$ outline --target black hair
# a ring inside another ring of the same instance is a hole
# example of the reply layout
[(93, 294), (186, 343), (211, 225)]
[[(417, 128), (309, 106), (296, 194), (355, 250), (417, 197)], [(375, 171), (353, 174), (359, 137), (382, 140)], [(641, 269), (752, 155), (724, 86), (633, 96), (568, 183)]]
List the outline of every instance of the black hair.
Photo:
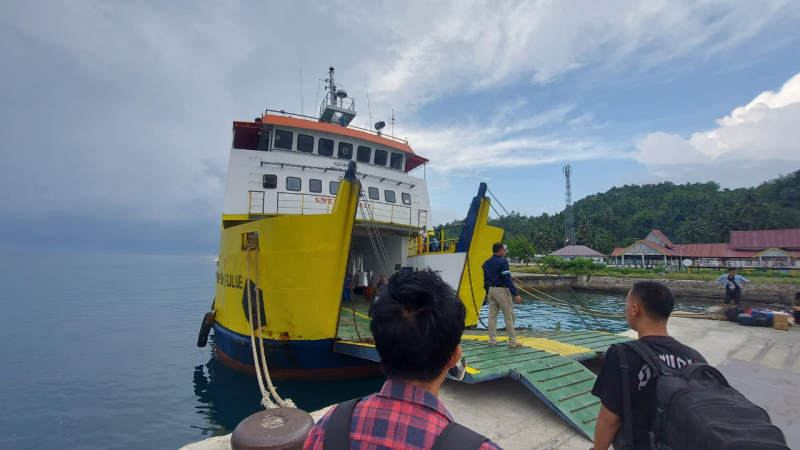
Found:
[(728, 270), (729, 274), (730, 272), (735, 271), (738, 269), (736, 268), (730, 267), (732, 268), (728, 268)]
[(800, 291), (798, 291), (797, 293), (796, 291), (795, 298), (796, 300), (800, 300)]
[(387, 285), (381, 290), (377, 301), (371, 304), (369, 314), (372, 320), (370, 326), (381, 361), (383, 372), (390, 379), (413, 381), (433, 381), (441, 375), (460, 342), (465, 324), (466, 309), (454, 290), (434, 271), (426, 269), (412, 273), (398, 272), (391, 276)]
[(667, 320), (673, 310), (675, 302), (674, 294), (667, 286), (659, 282), (653, 281), (637, 281), (631, 290), (631, 295), (639, 299), (644, 306), (645, 311), (651, 318)]
[(498, 242), (499, 243), (494, 243), (492, 247), (492, 251), (493, 253), (497, 253), (500, 249), (504, 248), (504, 246), (503, 244)]

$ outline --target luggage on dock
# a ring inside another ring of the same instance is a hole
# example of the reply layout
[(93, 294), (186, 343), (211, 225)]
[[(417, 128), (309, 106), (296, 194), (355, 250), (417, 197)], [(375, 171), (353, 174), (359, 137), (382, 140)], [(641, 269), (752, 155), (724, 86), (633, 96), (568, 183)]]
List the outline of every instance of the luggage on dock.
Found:
[[(729, 384), (725, 378), (716, 368), (704, 363), (694, 363), (677, 370), (669, 368), (650, 347), (640, 341), (630, 341), (620, 345), (628, 345), (651, 367), (656, 384), (653, 426), (650, 436), (656, 448), (699, 450), (788, 450), (783, 432), (772, 424), (768, 413), (762, 408), (754, 404)], [(631, 408), (629, 398), (625, 407), (626, 414), (630, 414)], [(632, 433), (625, 439), (632, 440)]]
[(738, 322), (739, 315), (745, 312), (743, 308), (739, 305), (735, 305), (730, 307), (726, 309), (726, 316), (729, 321), (734, 322)]
[(743, 313), (744, 314), (739, 314), (738, 318), (738, 322), (740, 325), (749, 326), (756, 326), (756, 322), (754, 317), (753, 316), (749, 314)]

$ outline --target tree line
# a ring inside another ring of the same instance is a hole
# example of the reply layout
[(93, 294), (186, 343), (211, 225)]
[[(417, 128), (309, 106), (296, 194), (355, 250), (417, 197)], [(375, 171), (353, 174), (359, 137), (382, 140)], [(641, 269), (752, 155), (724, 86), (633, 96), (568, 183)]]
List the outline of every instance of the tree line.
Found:
[[(675, 243), (715, 243), (728, 242), (730, 231), (800, 228), (800, 170), (750, 188), (723, 189), (715, 182), (676, 184), (669, 182), (654, 184), (615, 187), (605, 192), (588, 196), (573, 204), (576, 242), (569, 245), (585, 245), (604, 254), (610, 254), (615, 247), (626, 247), (643, 238), (653, 229), (660, 230)], [(552, 215), (545, 213), (539, 216), (526, 216), (513, 210), (509, 215), (490, 219), (489, 224), (505, 229), (504, 241), (509, 244), (511, 254), (547, 254), (565, 246), (565, 212)], [(435, 227), (446, 228), (446, 233), (455, 233), (462, 220)]]

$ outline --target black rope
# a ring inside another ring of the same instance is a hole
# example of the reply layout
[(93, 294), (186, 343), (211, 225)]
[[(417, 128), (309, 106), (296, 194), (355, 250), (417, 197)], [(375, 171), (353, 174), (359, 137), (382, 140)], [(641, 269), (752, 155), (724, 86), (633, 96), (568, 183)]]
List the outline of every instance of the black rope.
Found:
[(487, 325), (485, 324), (480, 316), (480, 312), (477, 306), (476, 299), (475, 300), (474, 290), (472, 282), (471, 272), (471, 268), (469, 260), (468, 249), (466, 255), (466, 262), (468, 273), (468, 277), (471, 294), (473, 305), (475, 309), (476, 315), (479, 322), (482, 326), (488, 329)]

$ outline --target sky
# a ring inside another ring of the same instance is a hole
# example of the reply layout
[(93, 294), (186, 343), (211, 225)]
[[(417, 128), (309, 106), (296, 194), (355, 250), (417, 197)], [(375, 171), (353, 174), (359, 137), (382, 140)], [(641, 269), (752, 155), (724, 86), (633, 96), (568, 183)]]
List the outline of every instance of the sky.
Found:
[(0, 214), (0, 250), (216, 254), (232, 121), (252, 120), (268, 108), (314, 114), (324, 93), (319, 84), (333, 65), (337, 80), (356, 101), (358, 127), (395, 116), (394, 135), (408, 139), (415, 152), (431, 160), (425, 170), (435, 223), (462, 218), (480, 181), (484, 181), (507, 209), (531, 216), (564, 210), (564, 164), (572, 165), (573, 200), (625, 184), (714, 181), (727, 188), (752, 186), (800, 168), (800, 22), (800, 1), (781, 0), (753, 2), (637, 1), (403, 2), (288, 2), (185, 1), (165, 2), (49, 1), (0, 3)]

